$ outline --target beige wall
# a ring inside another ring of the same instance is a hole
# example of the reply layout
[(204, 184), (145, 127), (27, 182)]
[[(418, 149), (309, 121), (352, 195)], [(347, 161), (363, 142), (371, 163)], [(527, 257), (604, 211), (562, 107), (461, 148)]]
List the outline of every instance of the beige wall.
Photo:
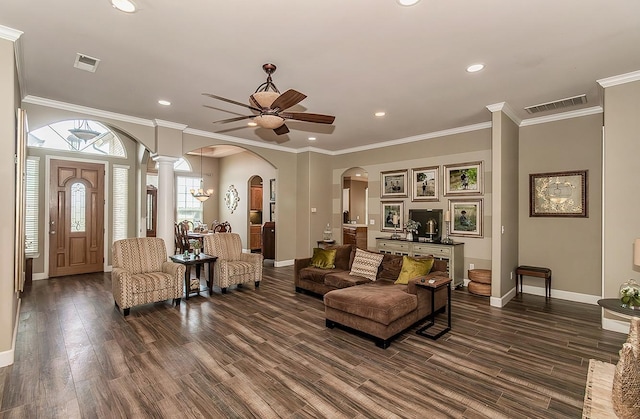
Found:
[(640, 267), (633, 266), (633, 240), (640, 237), (640, 223), (638, 219), (640, 204), (640, 190), (637, 172), (640, 150), (640, 81), (629, 83), (605, 88), (604, 141), (604, 186), (605, 190), (604, 203), (604, 245), (603, 296), (607, 298), (617, 298), (620, 284), (631, 278), (640, 281)]
[[(575, 293), (599, 296), (601, 289), (602, 159), (602, 114), (598, 114), (542, 124), (522, 127), (520, 131), (519, 208), (519, 264), (548, 267), (553, 271), (552, 289)], [(529, 217), (529, 175), (533, 173), (558, 172), (571, 170), (588, 170), (588, 214), (587, 218)], [(634, 167), (633, 154), (627, 146), (630, 142), (625, 136), (625, 146), (615, 158), (616, 164), (607, 170), (620, 170), (621, 179), (629, 178), (628, 171), (622, 168)], [(631, 205), (617, 204), (621, 230), (627, 230), (629, 226), (628, 219), (622, 220)], [(626, 187), (637, 190), (635, 179), (633, 185), (626, 184), (617, 202), (624, 202), (639, 194), (629, 194)], [(525, 277), (524, 285), (544, 286), (539, 280)], [(633, 232), (624, 248), (630, 256)]]
[[(0, 38), (0, 138), (4, 152), (0, 154), (0, 176), (7, 187), (3, 198), (6, 203), (15, 201), (15, 176), (15, 164), (14, 160), (16, 131), (16, 113), (19, 103), (16, 99), (16, 92), (18, 81), (16, 75), (14, 56), (14, 43)], [(15, 205), (1, 205), (0, 210), (0, 216), (3, 221), (0, 226), (0, 367), (13, 362), (12, 340), (15, 323), (18, 300), (18, 295), (14, 290), (14, 248), (15, 226)]]
[[(487, 203), (491, 196), (491, 128), (424, 140), (412, 143), (337, 155), (332, 157), (333, 177), (333, 223), (342, 221), (342, 174), (349, 168), (360, 167), (368, 172), (369, 180), (369, 220), (374, 220), (374, 225), (368, 224), (368, 248), (375, 249), (375, 237), (389, 237), (390, 233), (380, 231), (380, 175), (382, 171), (407, 169), (409, 177), (412, 169), (440, 165), (440, 199), (436, 202), (412, 202), (410, 197), (401, 199), (405, 204), (405, 218), (411, 208), (430, 208), (447, 210), (449, 198), (444, 196), (442, 187), (443, 165), (479, 161), (483, 161), (484, 173), (484, 194), (480, 196)], [(456, 242), (465, 242), (465, 274), (469, 263), (474, 263), (477, 268), (491, 269), (491, 217), (490, 212), (485, 209), (484, 220), (484, 238), (452, 237)]]
[(491, 226), (493, 240), (492, 244), (492, 297), (491, 304), (495, 306), (502, 306), (509, 300), (501, 299), (515, 288), (514, 271), (518, 263), (518, 153), (518, 125), (501, 110), (492, 113), (493, 128), (492, 133), (493, 183), (493, 194), (490, 205), (486, 207), (495, 223)]
[[(218, 199), (213, 201), (218, 203), (219, 221), (229, 221), (232, 227), (234, 233), (238, 233), (242, 239), (243, 249), (249, 249), (249, 222), (250, 200), (250, 179), (254, 176), (260, 176), (263, 180), (276, 177), (274, 168), (266, 161), (253, 153), (247, 151), (219, 159), (219, 172), (220, 176), (217, 188), (220, 192)], [(236, 210), (232, 214), (229, 209), (225, 206), (224, 195), (231, 184), (235, 186), (240, 199)], [(276, 235), (278, 230), (276, 224)]]

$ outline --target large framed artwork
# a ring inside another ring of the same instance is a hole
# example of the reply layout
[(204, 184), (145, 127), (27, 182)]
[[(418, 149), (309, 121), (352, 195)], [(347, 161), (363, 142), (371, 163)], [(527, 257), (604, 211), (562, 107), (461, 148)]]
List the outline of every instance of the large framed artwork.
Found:
[(380, 198), (382, 199), (399, 198), (408, 197), (407, 178), (407, 170), (401, 170), (399, 171), (391, 171), (381, 172), (381, 193)]
[(571, 171), (530, 174), (530, 183), (529, 187), (530, 197), (530, 217), (588, 217), (588, 198), (587, 194), (588, 186), (588, 170), (583, 170), (579, 171)]
[(444, 165), (444, 196), (461, 195), (481, 195), (483, 192), (483, 173), (482, 169), (483, 161), (448, 165)]
[(381, 231), (395, 231), (395, 226), (401, 231), (404, 224), (404, 201), (387, 201), (385, 202), (381, 202)]
[(438, 189), (439, 181), (438, 177), (439, 171), (439, 166), (432, 166), (434, 167), (415, 168), (411, 170), (411, 182), (412, 196), (411, 194), (412, 201), (439, 201), (439, 193)]
[(470, 237), (483, 237), (483, 199), (451, 199), (449, 202), (449, 209), (451, 220), (450, 231), (449, 236)]

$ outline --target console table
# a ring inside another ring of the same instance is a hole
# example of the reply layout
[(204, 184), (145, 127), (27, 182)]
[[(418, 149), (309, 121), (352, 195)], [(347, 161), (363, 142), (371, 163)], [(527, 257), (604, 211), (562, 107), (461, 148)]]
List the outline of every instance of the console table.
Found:
[(447, 270), (451, 279), (451, 288), (455, 288), (463, 285), (464, 279), (464, 243), (457, 243), (447, 244), (432, 242), (418, 242), (403, 240), (394, 240), (387, 238), (376, 238), (376, 248), (378, 252), (382, 253), (411, 256), (425, 256), (432, 255), (435, 259), (444, 260), (448, 262)]
[(604, 299), (597, 300), (597, 304), (606, 310), (612, 311), (619, 315), (623, 315), (625, 317), (640, 317), (640, 310), (622, 307), (621, 299), (617, 298), (608, 298)]

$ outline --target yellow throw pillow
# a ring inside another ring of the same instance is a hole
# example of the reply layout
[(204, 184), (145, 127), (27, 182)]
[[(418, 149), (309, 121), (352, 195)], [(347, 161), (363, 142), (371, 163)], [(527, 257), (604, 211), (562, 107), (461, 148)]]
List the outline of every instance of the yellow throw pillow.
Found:
[(331, 269), (335, 268), (335, 263), (336, 249), (329, 249), (313, 248), (313, 254), (310, 266), (312, 266), (323, 269)]
[(397, 279), (393, 284), (408, 284), (409, 280), (416, 277), (428, 274), (431, 270), (435, 260), (431, 258), (427, 259), (417, 259), (407, 256), (403, 256), (403, 259), (401, 271)]

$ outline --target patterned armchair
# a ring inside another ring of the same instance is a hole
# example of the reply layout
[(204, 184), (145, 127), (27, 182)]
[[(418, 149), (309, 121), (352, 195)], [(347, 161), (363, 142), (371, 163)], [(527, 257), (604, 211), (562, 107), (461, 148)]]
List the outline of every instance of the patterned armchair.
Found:
[(241, 240), (239, 235), (235, 233), (218, 233), (205, 236), (204, 241), (204, 253), (219, 257), (214, 264), (214, 279), (213, 284), (221, 288), (223, 293), (226, 293), (227, 287), (235, 284), (239, 285), (253, 281), (257, 289), (262, 278), (262, 270), (263, 258), (261, 254), (243, 253)]
[(179, 306), (183, 291), (185, 266), (167, 260), (167, 254), (164, 240), (160, 238), (146, 237), (119, 240), (113, 243), (112, 251), (113, 259), (112, 282), (112, 291), (116, 306), (122, 309), (124, 316), (129, 315), (130, 307), (166, 300), (172, 298), (175, 305)]

